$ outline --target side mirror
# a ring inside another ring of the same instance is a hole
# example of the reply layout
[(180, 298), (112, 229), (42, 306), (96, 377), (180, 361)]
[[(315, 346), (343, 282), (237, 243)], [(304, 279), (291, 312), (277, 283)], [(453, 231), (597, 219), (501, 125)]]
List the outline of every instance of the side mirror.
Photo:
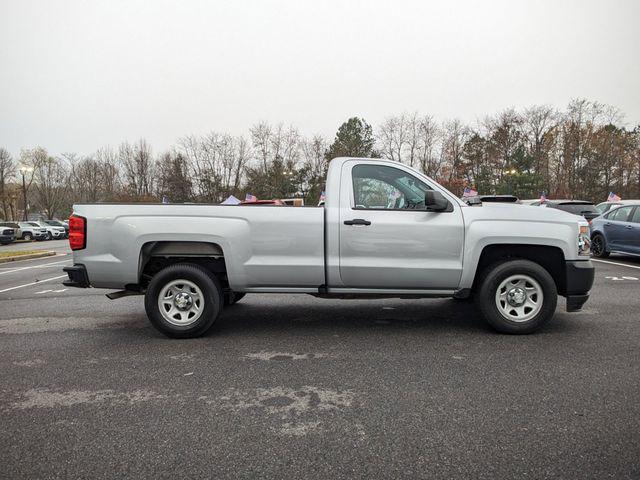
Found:
[(449, 202), (440, 192), (432, 190), (427, 190), (425, 193), (425, 206), (428, 211), (437, 211), (435, 212), (446, 211), (449, 207)]

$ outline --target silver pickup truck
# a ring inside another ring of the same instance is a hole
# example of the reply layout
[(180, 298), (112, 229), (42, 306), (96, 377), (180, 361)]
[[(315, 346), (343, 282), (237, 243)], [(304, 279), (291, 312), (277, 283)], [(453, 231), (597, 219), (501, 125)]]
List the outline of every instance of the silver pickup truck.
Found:
[(195, 337), (205, 333), (224, 309), (248, 293), (304, 293), (324, 298), (434, 297), (473, 298), (484, 318), (498, 331), (508, 333), (531, 333), (554, 316), (558, 294), (566, 297), (567, 311), (579, 310), (586, 301), (594, 279), (587, 222), (580, 217), (556, 210), (504, 204), (469, 206), (427, 176), (403, 164), (385, 160), (350, 158), (336, 158), (329, 163), (324, 207), (186, 204), (77, 204), (70, 220), (70, 241), (75, 265), (64, 269), (68, 274), (67, 286), (118, 289), (109, 298), (144, 293), (146, 312), (154, 327), (171, 337)]

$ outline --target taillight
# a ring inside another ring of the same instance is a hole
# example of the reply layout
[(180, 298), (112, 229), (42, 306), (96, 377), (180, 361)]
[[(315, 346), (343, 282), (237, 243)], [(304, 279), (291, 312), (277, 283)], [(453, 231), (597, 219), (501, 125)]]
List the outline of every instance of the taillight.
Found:
[(80, 250), (86, 248), (86, 218), (81, 216), (73, 215), (69, 219), (69, 242), (71, 250)]

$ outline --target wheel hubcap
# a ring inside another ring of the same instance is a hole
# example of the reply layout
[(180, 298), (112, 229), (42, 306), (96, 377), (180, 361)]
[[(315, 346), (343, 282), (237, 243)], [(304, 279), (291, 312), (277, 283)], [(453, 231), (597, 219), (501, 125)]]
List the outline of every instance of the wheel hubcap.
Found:
[(522, 274), (517, 274), (509, 277), (500, 283), (495, 296), (495, 302), (499, 312), (507, 319), (516, 322), (522, 322), (527, 321), (534, 317), (539, 312), (542, 307), (543, 301), (543, 292), (539, 283), (530, 276)]
[(182, 279), (170, 281), (162, 288), (158, 297), (158, 307), (164, 319), (168, 322), (177, 326), (184, 326), (189, 325), (197, 321), (202, 314), (204, 306), (204, 298), (201, 290), (195, 283)]
[(185, 292), (181, 292), (175, 295), (174, 302), (175, 306), (180, 310), (188, 310), (192, 306), (193, 302), (192, 296)]
[(507, 293), (507, 300), (509, 304), (516, 307), (524, 304), (527, 298), (527, 295), (524, 289), (519, 287), (510, 289)]

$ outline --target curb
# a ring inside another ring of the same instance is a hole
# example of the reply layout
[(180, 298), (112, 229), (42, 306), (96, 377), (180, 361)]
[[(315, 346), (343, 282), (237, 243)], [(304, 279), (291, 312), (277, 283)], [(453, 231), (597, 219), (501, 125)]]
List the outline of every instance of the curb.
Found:
[(53, 256), (57, 253), (54, 251), (42, 251), (42, 252), (24, 255), (20, 255), (11, 257), (0, 258), (0, 263), (6, 263), (21, 260), (35, 259), (44, 257)]

